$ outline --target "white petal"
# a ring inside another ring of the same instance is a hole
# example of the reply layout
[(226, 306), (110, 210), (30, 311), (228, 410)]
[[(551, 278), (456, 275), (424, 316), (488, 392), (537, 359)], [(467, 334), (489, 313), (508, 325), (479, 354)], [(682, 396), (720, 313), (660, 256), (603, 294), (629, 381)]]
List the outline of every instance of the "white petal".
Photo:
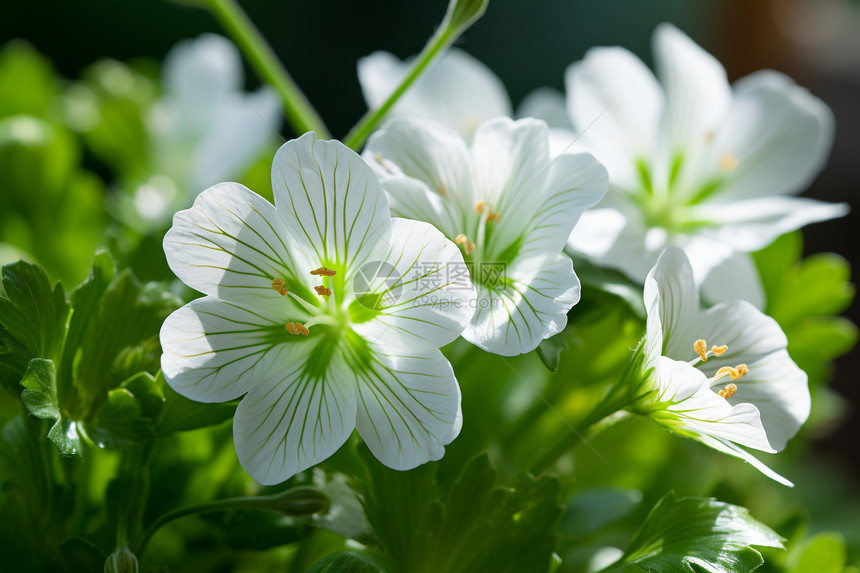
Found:
[[(710, 166), (714, 177), (724, 180), (718, 192), (722, 202), (729, 198), (740, 200), (778, 194), (790, 194), (799, 192), (806, 188), (824, 166), (832, 146), (834, 135), (834, 115), (823, 102), (778, 72), (764, 71), (751, 75), (737, 83), (734, 102), (714, 140)], [(726, 169), (726, 158), (730, 158), (730, 168)]]
[[(253, 478), (264, 485), (276, 484), (328, 458), (346, 441), (355, 426), (356, 406), (355, 386), (349, 369), (336, 349), (334, 356), (314, 357), (315, 353), (325, 354), (324, 345), (313, 346), (308, 340), (300, 345), (305, 353), (281, 361), (282, 367), (278, 374), (256, 384), (238, 406), (234, 420), (234, 441), (240, 463)], [(327, 367), (310, 369), (308, 364), (326, 359), (330, 361)]]
[(161, 365), (166, 380), (174, 390), (191, 399), (202, 402), (220, 402), (234, 399), (244, 394), (256, 384), (270, 376), (278, 357), (288, 358), (294, 352), (302, 353), (299, 344), (279, 344), (279, 340), (288, 339), (283, 326), (287, 322), (288, 304), (273, 306), (271, 314), (264, 315), (209, 297), (204, 297), (193, 301), (172, 313), (162, 325), (160, 339), (163, 350)]
[(614, 183), (625, 188), (638, 186), (639, 178), (636, 167), (637, 158), (649, 163), (656, 145), (659, 121), (665, 98), (660, 87), (650, 70), (633, 54), (621, 48), (594, 48), (589, 50), (583, 60), (570, 66), (565, 74), (569, 114), (574, 127), (581, 135), (581, 143), (606, 166)]
[(524, 118), (530, 117), (544, 120), (550, 128), (556, 127), (571, 130), (572, 124), (568, 117), (565, 96), (560, 92), (552, 88), (540, 87), (529, 93), (522, 101), (517, 110), (517, 118)]
[(696, 207), (692, 212), (696, 216), (704, 216), (708, 220), (719, 222), (719, 226), (704, 230), (703, 234), (722, 244), (742, 252), (750, 252), (764, 248), (780, 236), (809, 224), (841, 217), (848, 213), (848, 205), (844, 203), (828, 203), (805, 198), (783, 197), (761, 197), (760, 198), (734, 202), (710, 202)]
[(654, 376), (660, 386), (660, 401), (671, 403), (666, 408), (667, 414), (658, 415), (658, 421), (667, 416), (669, 427), (678, 423), (683, 433), (690, 432), (696, 437), (703, 435), (721, 438), (749, 447), (768, 452), (775, 451), (770, 445), (759, 415), (757, 408), (751, 404), (743, 403), (733, 406), (726, 400), (709, 389), (708, 382), (703, 373), (686, 362), (661, 357), (657, 359)]
[(362, 289), (353, 305), (366, 304), (379, 313), (370, 320), (353, 326), (354, 330), (367, 340), (375, 342), (387, 348), (428, 350), (438, 348), (456, 340), (474, 314), (475, 290), (470, 281), (470, 275), (459, 248), (429, 223), (396, 218), (392, 222), (391, 242), (382, 245), (374, 257), (374, 262), (361, 269), (352, 286)]
[[(575, 225), (585, 210), (595, 205), (605, 195), (608, 185), (608, 175), (604, 167), (588, 154), (565, 154), (555, 159), (550, 166), (543, 203), (527, 223), (525, 232), (520, 234), (528, 237), (516, 257), (523, 258), (552, 256), (561, 251), (568, 240)], [(519, 214), (508, 218), (523, 228), (522, 221), (517, 221)], [(507, 220), (501, 220), (501, 225), (505, 224)]]
[(656, 265), (649, 274), (645, 284), (645, 307), (649, 309), (659, 292), (659, 309), (665, 350), (664, 355), (680, 359), (688, 359), (694, 357), (692, 347), (698, 336), (692, 329), (696, 326), (696, 319), (699, 314), (699, 299), (698, 288), (694, 282), (692, 268), (684, 252), (676, 247), (668, 247), (661, 255)]
[(708, 436), (703, 436), (697, 440), (714, 449), (745, 461), (761, 472), (764, 475), (783, 485), (794, 487), (793, 483), (775, 472), (748, 452), (726, 440), (721, 439)]
[[(462, 50), (451, 49), (435, 61), (401, 98), (390, 112), (392, 117), (413, 116), (431, 119), (458, 131), (464, 137), (469, 139), (477, 126), (488, 119), (499, 116), (510, 116), (512, 112), (511, 103), (504, 86), (497, 76), (485, 65)], [(359, 60), (358, 67), (359, 78), (365, 98), (371, 108), (377, 108), (400, 83), (408, 71), (409, 63), (401, 62), (390, 53), (376, 52)]]
[(265, 308), (281, 297), (272, 287), (273, 279), (280, 278), (290, 282), (295, 268), (287, 246), (287, 233), (273, 205), (255, 193), (236, 183), (222, 183), (206, 190), (198, 196), (191, 208), (177, 213), (163, 243), (168, 263), (172, 271), (187, 285), (201, 292), (223, 300)]
[[(720, 357), (711, 358), (699, 368), (709, 376), (713, 376), (719, 368), (743, 363), (748, 365), (749, 373), (735, 382), (739, 390), (729, 401), (733, 403), (749, 402), (757, 406), (761, 413), (763, 423), (772, 445), (778, 450), (783, 449), (788, 439), (794, 436), (810, 412), (810, 399), (806, 374), (797, 367), (786, 351), (787, 339), (776, 321), (762, 313), (745, 301), (718, 304), (702, 314), (699, 322), (702, 326), (702, 336), (711, 344), (728, 345), (728, 351)], [(721, 380), (726, 384), (729, 379)]]
[(277, 151), (272, 168), (272, 181), (276, 206), (286, 226), (296, 241), (295, 250), (301, 251), (310, 267), (307, 272), (320, 265), (347, 272), (345, 279), (349, 283), (349, 274), (368, 260), (377, 241), (387, 239), (390, 229), (390, 215), (387, 200), (377, 178), (361, 157), (340, 142), (318, 140), (312, 131), (295, 140), (288, 141)]
[(460, 391), (451, 366), (439, 350), (401, 354), (391, 353), (376, 345), (372, 345), (368, 368), (353, 367), (358, 386), (358, 410), (356, 427), (373, 454), (388, 467), (399, 470), (411, 469), (428, 461), (440, 459), (444, 453), (444, 447), (458, 435), (462, 423)]
[(471, 149), (475, 184), (475, 198), (488, 203), (505, 218), (510, 214), (521, 216), (534, 210), (534, 199), (545, 187), (550, 165), (548, 129), (543, 121), (530, 119), (514, 120), (507, 118), (497, 118), (483, 124), (477, 129)]
[[(425, 214), (435, 216), (433, 211), (440, 211), (438, 219), (421, 218), (440, 226), (444, 232), (458, 234), (462, 230), (445, 228), (453, 222), (461, 219), (455, 208), (472, 210), (476, 201), (473, 187), (469, 152), (464, 141), (456, 132), (433, 121), (414, 119), (399, 119), (387, 123), (369, 139), (364, 156), (366, 160), (374, 169), (391, 195), (396, 194), (400, 188), (387, 188), (387, 181), (392, 178), (411, 177), (424, 183), (430, 196), (426, 201), (433, 207)], [(445, 197), (454, 205), (444, 207), (437, 204)], [(408, 216), (405, 210), (396, 214), (402, 216)]]
[(783, 450), (790, 439), (795, 436), (802, 425), (808, 419), (811, 408), (811, 401), (806, 374), (793, 362), (786, 351), (782, 350), (770, 354), (749, 364), (750, 373), (736, 382), (738, 389), (734, 396), (728, 400), (732, 403), (747, 402), (755, 405), (759, 412), (770, 443), (777, 451)]
[(703, 281), (701, 289), (702, 296), (708, 303), (713, 304), (737, 300), (745, 300), (762, 310), (765, 306), (765, 295), (759, 272), (751, 256), (745, 253), (737, 253), (712, 269)]
[(276, 92), (267, 86), (252, 94), (236, 93), (227, 98), (211, 118), (202, 139), (196, 143), (191, 162), (191, 172), (188, 184), (191, 192), (196, 192), (221, 181), (236, 180), (273, 139), (279, 138), (278, 132), (282, 104)]
[(169, 97), (175, 98), (183, 112), (181, 120), (185, 124), (204, 127), (207, 121), (212, 121), (211, 111), (218, 107), (226, 96), (241, 89), (243, 76), (241, 58), (237, 49), (230, 41), (223, 37), (211, 34), (205, 34), (193, 40), (185, 40), (178, 43), (166, 56), (163, 74), (166, 91)]
[(708, 134), (715, 133), (723, 121), (732, 97), (725, 70), (719, 62), (674, 26), (664, 23), (656, 28), (653, 39), (653, 47), (656, 69), (666, 92), (666, 108), (663, 122), (669, 148), (665, 150), (670, 157), (677, 153), (689, 153), (704, 146), (708, 138)]
[(567, 312), (579, 301), (580, 283), (574, 272), (569, 258), (562, 254), (550, 262), (542, 261), (540, 265), (531, 267), (522, 265), (507, 268), (507, 283), (501, 288), (492, 291), (479, 283), (477, 308), (470, 324), (462, 334), (465, 339), (486, 351), (505, 356), (527, 353), (536, 348), (542, 340), (562, 331), (567, 324)]

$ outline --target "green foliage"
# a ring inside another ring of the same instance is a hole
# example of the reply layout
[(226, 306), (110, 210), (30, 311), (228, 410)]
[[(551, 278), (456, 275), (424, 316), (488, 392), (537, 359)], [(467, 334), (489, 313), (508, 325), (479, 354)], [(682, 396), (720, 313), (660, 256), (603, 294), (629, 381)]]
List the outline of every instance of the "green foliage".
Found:
[(375, 536), (394, 571), (427, 572), (445, 571), (449, 573), (483, 571), (506, 572), (547, 571), (556, 542), (555, 529), (563, 511), (559, 503), (560, 487), (556, 478), (544, 477), (537, 480), (523, 475), (513, 487), (500, 487), (496, 482), (496, 470), (487, 454), (481, 454), (471, 460), (449, 488), (441, 488), (435, 477), (436, 465), (431, 463), (408, 472), (398, 472), (384, 467), (363, 447), (362, 457), (368, 472), (365, 499), (365, 511)]
[(552, 337), (542, 340), (537, 349), (536, 352), (542, 363), (552, 372), (557, 371), (561, 358), (562, 352), (567, 349), (567, 345), (565, 332), (560, 332)]
[(587, 535), (596, 532), (629, 516), (641, 504), (642, 496), (640, 491), (617, 488), (593, 488), (575, 495), (567, 504), (564, 516), (559, 526), (559, 531), (562, 535), (577, 536)]
[(855, 346), (858, 336), (857, 327), (845, 319), (837, 316), (849, 306), (854, 297), (854, 285), (850, 283), (850, 265), (841, 257), (831, 253), (814, 255), (801, 260), (802, 242), (800, 233), (796, 232), (782, 237), (767, 248), (753, 255), (759, 268), (767, 297), (767, 313), (777, 320), (788, 338), (788, 351), (799, 367), (809, 374), (810, 386), (819, 386), (828, 380), (831, 374), (833, 360), (849, 351)]
[(846, 560), (846, 551), (845, 540), (839, 533), (827, 532), (816, 535), (808, 540), (792, 554), (786, 568), (786, 573), (841, 573), (845, 570)]
[[(782, 547), (782, 539), (770, 529), (752, 518), (744, 508), (705, 498), (677, 498), (670, 492), (657, 503), (634, 536), (622, 559), (624, 570), (641, 570), (664, 573), (696, 573), (701, 570), (717, 573), (747, 573), (756, 569), (763, 563), (762, 555), (752, 546), (765, 547)], [(621, 565), (612, 570), (620, 569)]]
[(344, 551), (327, 556), (312, 566), (307, 573), (388, 573), (388, 569), (381, 565), (379, 561), (375, 558), (366, 553), (360, 553), (353, 551)]

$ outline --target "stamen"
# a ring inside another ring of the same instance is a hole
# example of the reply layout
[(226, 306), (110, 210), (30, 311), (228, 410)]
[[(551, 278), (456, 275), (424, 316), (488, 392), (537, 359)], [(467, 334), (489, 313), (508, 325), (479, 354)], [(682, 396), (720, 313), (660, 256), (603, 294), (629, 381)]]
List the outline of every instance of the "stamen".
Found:
[(733, 383), (729, 383), (721, 390), (716, 393), (721, 397), (727, 399), (731, 397), (735, 394), (737, 390), (737, 386)]
[(739, 164), (738, 158), (731, 154), (725, 154), (720, 157), (719, 162), (720, 166), (726, 171), (734, 171), (738, 168)]
[(486, 207), (485, 201), (481, 200), (476, 203), (475, 208), (476, 213), (481, 214), (483, 213)]
[(389, 171), (393, 171), (392, 165), (390, 161), (389, 161), (383, 156), (381, 152), (377, 152), (374, 156), (377, 162), (381, 164), (385, 169)]
[(458, 245), (463, 245), (465, 254), (470, 255), (474, 252), (475, 246), (472, 242), (467, 239), (466, 235), (461, 233), (455, 237), (455, 243)]
[(708, 144), (712, 143), (716, 137), (716, 132), (712, 130), (711, 130), (707, 132), (706, 131), (704, 138), (705, 143)]
[(491, 222), (499, 222), (501, 217), (501, 216), (500, 212), (492, 212), (488, 217), (488, 221)]
[(272, 281), (272, 288), (282, 296), (286, 296), (288, 294), (288, 290), (286, 288), (286, 284), (284, 280), (279, 278), (277, 278)]
[(741, 364), (734, 368), (727, 366), (720, 368), (716, 373), (713, 379), (715, 381), (726, 376), (726, 375), (730, 376), (733, 380), (737, 380), (749, 372), (749, 370), (746, 364)]
[(304, 325), (298, 322), (288, 322), (285, 326), (287, 331), (291, 334), (296, 335), (308, 336), (309, 332), (308, 328)]
[(702, 362), (707, 361), (708, 355), (706, 349), (706, 341), (703, 339), (699, 339), (695, 341), (693, 346), (694, 350), (699, 356)]
[(323, 296), (330, 296), (332, 291), (324, 286), (320, 285), (319, 286), (315, 286), (314, 288), (318, 295)]
[(439, 195), (444, 197), (447, 195), (447, 191), (445, 186), (441, 181), (439, 184), (439, 192), (438, 190)]
[(712, 346), (710, 352), (714, 355), (718, 357), (725, 353), (728, 349), (727, 345), (724, 345), (720, 346)]
[(320, 267), (320, 268), (310, 271), (311, 275), (319, 276), (323, 276), (330, 277), (335, 275), (337, 271), (329, 269), (325, 267)]

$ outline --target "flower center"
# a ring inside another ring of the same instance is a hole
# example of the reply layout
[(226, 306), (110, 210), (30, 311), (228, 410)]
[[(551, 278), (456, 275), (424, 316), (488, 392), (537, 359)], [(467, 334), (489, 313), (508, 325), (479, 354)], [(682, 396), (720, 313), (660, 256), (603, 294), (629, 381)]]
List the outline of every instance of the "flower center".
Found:
[(489, 224), (498, 223), (501, 219), (501, 213), (493, 209), (493, 206), (483, 200), (479, 200), (475, 206), (475, 211), (479, 216), (474, 236), (476, 241), (474, 242), (464, 233), (460, 233), (455, 237), (454, 242), (462, 247), (465, 256), (469, 257), (476, 253), (476, 258), (481, 258), (476, 249), (483, 246), (487, 243), (490, 230)]
[[(688, 363), (695, 366), (700, 362), (706, 362), (709, 358), (714, 356), (719, 357), (728, 351), (727, 345), (713, 346), (708, 350), (706, 339), (699, 339), (694, 342), (693, 349), (698, 356)], [(733, 380), (738, 380), (749, 372), (749, 367), (745, 364), (740, 364), (735, 367), (727, 366), (720, 367), (710, 380), (711, 387), (725, 378), (729, 377)], [(735, 383), (729, 383), (716, 393), (720, 396), (727, 399), (734, 395), (738, 389)]]
[(334, 327), (340, 331), (345, 325), (346, 317), (345, 313), (339, 312), (331, 286), (331, 280), (338, 272), (323, 266), (308, 272), (313, 276), (319, 276), (324, 284), (314, 286), (313, 288), (317, 295), (327, 302), (323, 304), (315, 304), (288, 290), (286, 281), (281, 278), (275, 278), (272, 282), (272, 288), (282, 296), (289, 296), (303, 309), (312, 317), (305, 321), (290, 321), (286, 323), (285, 329), (289, 334), (299, 336), (309, 336), (311, 327), (318, 324), (326, 324)]

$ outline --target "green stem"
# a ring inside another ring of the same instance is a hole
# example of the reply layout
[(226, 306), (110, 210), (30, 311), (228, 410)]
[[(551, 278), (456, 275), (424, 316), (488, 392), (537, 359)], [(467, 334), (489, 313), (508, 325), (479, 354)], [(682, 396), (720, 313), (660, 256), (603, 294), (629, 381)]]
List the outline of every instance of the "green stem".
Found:
[(625, 411), (615, 410), (603, 415), (603, 409), (599, 407), (582, 422), (575, 427), (576, 432), (568, 432), (545, 454), (528, 470), (534, 475), (538, 475), (546, 471), (552, 466), (564, 455), (583, 442), (587, 442), (605, 430), (631, 415)]
[(369, 135), (388, 113), (393, 106), (435, 58), (446, 50), (459, 34), (448, 26), (442, 25), (437, 31), (413, 63), (406, 76), (401, 83), (379, 108), (367, 112), (349, 132), (344, 139), (344, 144), (356, 151), (361, 147)]
[(173, 521), (187, 516), (236, 509), (251, 509), (280, 511), (288, 515), (299, 516), (308, 516), (328, 510), (328, 498), (317, 489), (310, 487), (296, 487), (281, 493), (270, 496), (249, 496), (210, 501), (199, 505), (176, 509), (163, 514), (152, 523), (143, 534), (135, 552), (138, 557), (142, 555), (152, 536), (163, 526)]
[(301, 90), (278, 59), (274, 52), (254, 25), (235, 0), (208, 0), (208, 4), (212, 12), (246, 55), (250, 63), (262, 80), (274, 86), (284, 102), (286, 118), (295, 133), (299, 135), (314, 130), (321, 139), (329, 139), (331, 136), (323, 121)]

